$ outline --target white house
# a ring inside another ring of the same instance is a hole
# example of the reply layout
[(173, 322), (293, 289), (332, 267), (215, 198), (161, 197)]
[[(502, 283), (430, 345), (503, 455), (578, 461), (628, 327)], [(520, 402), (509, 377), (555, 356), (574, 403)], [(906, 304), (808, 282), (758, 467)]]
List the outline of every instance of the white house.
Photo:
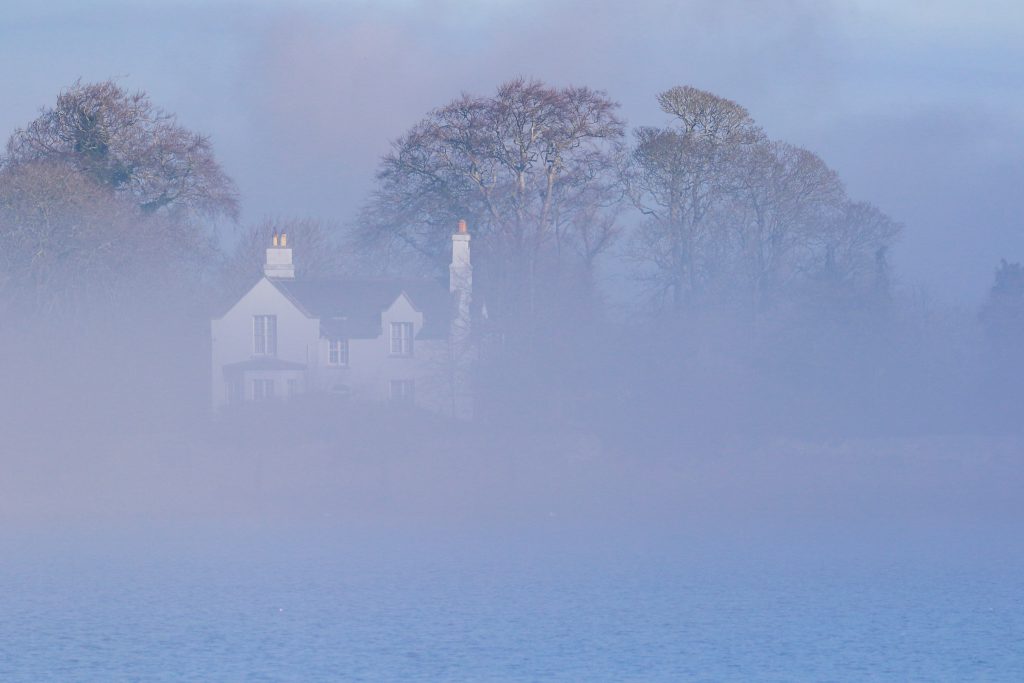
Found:
[(325, 392), (358, 400), (403, 402), (464, 418), (472, 413), (468, 375), (472, 280), (469, 241), (464, 220), (453, 235), (448, 289), (436, 282), (420, 280), (297, 280), (287, 235), (276, 236), (267, 251), (263, 277), (220, 318), (212, 320), (212, 402), (214, 409), (250, 401), (285, 399), (302, 393)]

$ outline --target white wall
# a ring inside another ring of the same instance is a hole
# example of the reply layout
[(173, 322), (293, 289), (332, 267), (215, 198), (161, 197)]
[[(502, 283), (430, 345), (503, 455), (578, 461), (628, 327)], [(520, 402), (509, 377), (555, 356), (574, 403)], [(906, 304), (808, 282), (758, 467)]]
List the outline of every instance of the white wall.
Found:
[[(248, 360), (256, 357), (253, 348), (253, 315), (277, 315), (277, 359), (306, 364), (315, 372), (319, 337), (319, 321), (314, 318), (308, 318), (267, 279), (263, 278), (222, 317), (212, 321), (212, 399), (214, 407), (222, 406), (226, 401), (226, 388), (222, 369), (225, 364)], [(284, 395), (284, 387), (276, 388), (276, 395)]]
[[(345, 368), (327, 366), (328, 340), (320, 339), (319, 350), (321, 361), (317, 382), (319, 389), (330, 391), (337, 384), (348, 386), (354, 398), (364, 400), (388, 400), (391, 380), (413, 380), (416, 384), (416, 397), (419, 404), (428, 405), (434, 389), (428, 377), (435, 372), (438, 358), (446, 353), (447, 344), (446, 340), (414, 340), (424, 325), (424, 315), (416, 310), (403, 294), (381, 316), (381, 335), (374, 339), (349, 339), (349, 366)], [(414, 335), (413, 353), (412, 357), (398, 357), (390, 355), (390, 326), (391, 322), (412, 322)]]
[[(253, 315), (277, 315), (277, 358), (305, 364), (308, 368), (308, 389), (316, 391), (335, 391), (339, 385), (347, 387), (353, 399), (374, 401), (389, 400), (391, 380), (412, 380), (416, 384), (416, 404), (441, 412), (449, 411), (448, 340), (416, 340), (424, 324), (424, 317), (403, 294), (381, 315), (381, 335), (374, 339), (349, 339), (349, 362), (347, 367), (329, 366), (329, 342), (319, 336), (319, 320), (307, 317), (267, 280), (262, 278), (224, 317), (212, 321), (213, 346), (212, 389), (213, 405), (216, 409), (226, 403), (226, 388), (222, 369), (223, 365), (253, 359)], [(411, 357), (391, 356), (390, 351), (390, 326), (391, 322), (410, 322), (413, 326), (413, 353)], [(275, 396), (286, 396), (285, 386), (275, 387)]]

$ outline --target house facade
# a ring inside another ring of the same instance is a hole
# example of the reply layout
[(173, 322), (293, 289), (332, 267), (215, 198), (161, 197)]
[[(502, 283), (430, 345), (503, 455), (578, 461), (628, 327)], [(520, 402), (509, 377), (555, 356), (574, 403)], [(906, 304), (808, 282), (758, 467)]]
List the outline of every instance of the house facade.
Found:
[(285, 235), (276, 236), (267, 251), (263, 277), (222, 316), (212, 320), (212, 403), (214, 410), (255, 401), (284, 400), (303, 394), (320, 393), (364, 401), (391, 401), (465, 418), (473, 413), (469, 382), (472, 270), (469, 247), (470, 237), (462, 220), (453, 236), (448, 287), (430, 280), (305, 280), (295, 277), (293, 251)]

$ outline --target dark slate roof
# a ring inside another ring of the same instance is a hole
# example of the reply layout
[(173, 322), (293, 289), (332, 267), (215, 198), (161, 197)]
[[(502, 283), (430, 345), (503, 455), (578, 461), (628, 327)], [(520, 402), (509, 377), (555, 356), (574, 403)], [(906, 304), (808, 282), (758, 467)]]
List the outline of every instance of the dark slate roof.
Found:
[(432, 280), (299, 280), (269, 279), (283, 294), (307, 315), (321, 320), (321, 335), (330, 338), (376, 338), (382, 334), (380, 315), (404, 292), (414, 307), (424, 315), (424, 325), (419, 334), (419, 339), (444, 338), (447, 334), (451, 317), (451, 298), (447, 288)]
[(223, 371), (226, 375), (236, 373), (248, 371), (270, 371), (293, 370), (306, 370), (306, 365), (302, 363), (294, 362), (268, 356), (223, 365)]

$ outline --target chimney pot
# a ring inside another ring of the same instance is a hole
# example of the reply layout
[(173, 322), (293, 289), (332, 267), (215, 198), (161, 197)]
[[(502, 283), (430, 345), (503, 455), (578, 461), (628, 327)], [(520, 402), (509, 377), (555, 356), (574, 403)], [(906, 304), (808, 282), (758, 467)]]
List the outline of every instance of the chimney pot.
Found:
[(279, 235), (276, 231), (273, 235), (272, 247), (266, 249), (266, 260), (264, 266), (264, 274), (268, 277), (282, 279), (293, 279), (295, 274), (292, 256), (292, 249), (287, 246), (287, 234), (282, 232)]
[(467, 234), (467, 223), (465, 219), (460, 219), (458, 223), (458, 234)]

